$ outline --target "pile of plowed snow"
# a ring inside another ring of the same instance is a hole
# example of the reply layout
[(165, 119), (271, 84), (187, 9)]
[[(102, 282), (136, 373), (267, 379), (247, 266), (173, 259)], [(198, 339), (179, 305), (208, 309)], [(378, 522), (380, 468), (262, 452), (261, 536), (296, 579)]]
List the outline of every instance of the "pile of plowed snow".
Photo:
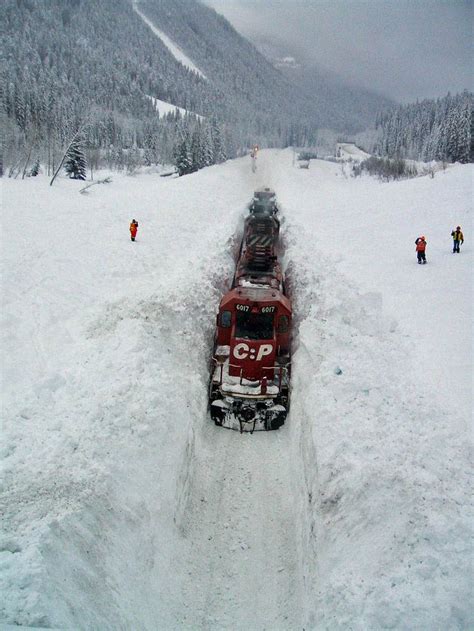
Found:
[[(470, 626), (468, 476), (470, 392), (470, 204), (472, 166), (456, 166), (430, 177), (385, 185), (369, 178), (349, 179), (339, 165), (312, 160), (309, 171), (293, 168), (290, 151), (266, 151), (259, 154), (257, 174), (252, 174), (248, 157), (177, 179), (114, 176), (111, 184), (91, 188), (88, 196), (79, 195), (80, 183), (61, 179), (50, 188), (46, 177), (4, 181), (3, 316), (4, 467), (1, 620), (9, 624), (85, 628), (349, 628), (466, 628)], [(281, 204), (289, 283), (293, 295), (296, 325), (292, 404), (287, 424), (277, 432), (248, 436), (216, 428), (206, 414), (208, 367), (217, 303), (232, 275), (234, 242), (254, 188), (272, 185)], [(467, 240), (460, 256), (450, 253), (449, 231), (461, 223)], [(427, 267), (416, 266), (413, 241), (422, 232), (428, 237)], [(128, 223), (134, 217), (140, 224), (136, 243), (129, 241)]]

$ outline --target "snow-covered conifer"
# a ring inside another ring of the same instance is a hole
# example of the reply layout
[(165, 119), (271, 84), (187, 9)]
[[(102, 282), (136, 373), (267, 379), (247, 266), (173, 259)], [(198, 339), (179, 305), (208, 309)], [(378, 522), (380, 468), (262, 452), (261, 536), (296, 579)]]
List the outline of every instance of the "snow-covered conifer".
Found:
[(64, 163), (64, 169), (71, 179), (86, 180), (86, 162), (82, 143), (80, 138), (76, 137), (71, 144), (67, 153)]
[(180, 176), (190, 173), (192, 168), (192, 160), (190, 155), (189, 144), (189, 138), (184, 132), (181, 138), (178, 142), (175, 149), (175, 160), (174, 164), (179, 175)]
[(201, 133), (201, 129), (199, 123), (197, 123), (193, 131), (191, 138), (190, 148), (191, 168), (192, 171), (196, 171), (204, 166), (201, 145), (202, 147)]
[(34, 162), (29, 174), (32, 177), (34, 177), (38, 175), (40, 170), (40, 163), (39, 158), (36, 158), (35, 162)]
[(210, 126), (206, 120), (202, 127), (202, 140), (201, 147), (203, 158), (203, 166), (209, 166), (214, 164), (214, 149), (212, 137), (212, 131)]
[(213, 157), (214, 163), (220, 163), (226, 161), (226, 154), (224, 146), (220, 127), (215, 117), (213, 117), (211, 121), (211, 133), (213, 145)]

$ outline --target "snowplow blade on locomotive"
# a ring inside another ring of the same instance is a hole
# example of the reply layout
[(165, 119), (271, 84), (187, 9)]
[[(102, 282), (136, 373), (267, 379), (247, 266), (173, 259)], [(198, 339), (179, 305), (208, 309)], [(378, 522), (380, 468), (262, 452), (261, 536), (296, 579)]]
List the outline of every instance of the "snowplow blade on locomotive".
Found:
[(279, 429), (284, 423), (289, 410), (290, 365), (288, 356), (278, 358), (277, 364), (266, 368), (267, 375), (271, 375), (271, 379), (264, 377), (259, 380), (251, 381), (240, 377), (232, 377), (229, 373), (229, 361), (218, 353), (211, 375), (209, 395), (211, 417), (217, 425), (243, 432), (264, 431)]
[(213, 399), (210, 404), (211, 417), (214, 421), (216, 425), (243, 432), (247, 432), (276, 430), (284, 424), (289, 409), (282, 404), (281, 399), (273, 400), (266, 399), (262, 400), (258, 400), (230, 397)]

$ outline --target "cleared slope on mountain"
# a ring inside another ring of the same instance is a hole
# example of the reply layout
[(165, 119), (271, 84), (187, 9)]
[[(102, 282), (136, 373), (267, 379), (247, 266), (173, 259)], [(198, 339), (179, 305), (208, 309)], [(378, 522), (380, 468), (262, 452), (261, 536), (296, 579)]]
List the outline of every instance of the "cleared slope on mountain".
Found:
[(162, 41), (178, 61), (187, 68), (195, 72), (203, 78), (207, 78), (197, 67), (174, 43), (168, 36), (151, 23), (151, 21), (138, 9), (136, 1), (132, 3), (132, 4), (135, 11)]

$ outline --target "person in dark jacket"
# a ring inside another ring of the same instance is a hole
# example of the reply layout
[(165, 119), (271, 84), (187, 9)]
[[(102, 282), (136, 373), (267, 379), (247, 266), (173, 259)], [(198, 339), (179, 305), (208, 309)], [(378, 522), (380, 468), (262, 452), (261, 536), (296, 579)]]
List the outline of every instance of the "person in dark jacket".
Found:
[(424, 236), (420, 236), (420, 237), (416, 239), (415, 244), (416, 244), (416, 248), (418, 264), (422, 264), (420, 263), (426, 264), (426, 257), (425, 252), (427, 243)]
[(457, 226), (456, 229), (451, 232), (451, 235), (453, 239), (453, 253), (460, 253), (460, 243), (463, 244), (464, 242), (464, 238), (460, 226)]

